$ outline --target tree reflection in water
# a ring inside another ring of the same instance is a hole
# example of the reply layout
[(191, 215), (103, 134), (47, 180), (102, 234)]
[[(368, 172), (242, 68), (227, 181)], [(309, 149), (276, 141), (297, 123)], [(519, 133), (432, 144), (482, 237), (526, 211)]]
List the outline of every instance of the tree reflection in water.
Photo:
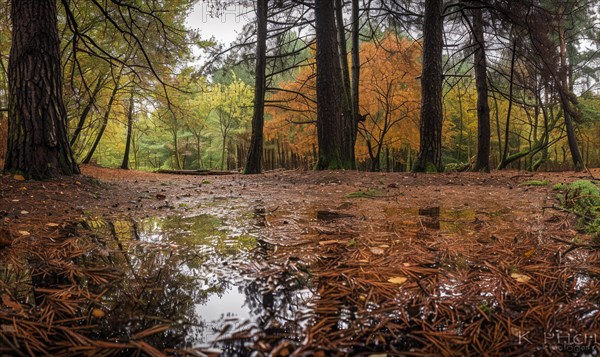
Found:
[(107, 313), (98, 323), (94, 338), (112, 341), (127, 341), (140, 338), (160, 350), (218, 347), (227, 353), (244, 355), (255, 349), (264, 349), (253, 344), (257, 341), (274, 345), (283, 341), (296, 341), (301, 337), (304, 325), (311, 315), (304, 307), (311, 294), (307, 286), (309, 279), (308, 269), (296, 261), (286, 261), (286, 269), (272, 267), (274, 274), (262, 273), (257, 276), (246, 276), (241, 270), (251, 259), (259, 259), (264, 252), (256, 248), (256, 238), (225, 226), (224, 221), (214, 216), (202, 215), (188, 218), (172, 217), (164, 219), (149, 219), (136, 223), (125, 221), (111, 223), (87, 221), (86, 225), (104, 245), (104, 250), (90, 253), (78, 263), (102, 266), (111, 265), (121, 273), (121, 280), (106, 284), (96, 284), (96, 290), (105, 292), (98, 306)]

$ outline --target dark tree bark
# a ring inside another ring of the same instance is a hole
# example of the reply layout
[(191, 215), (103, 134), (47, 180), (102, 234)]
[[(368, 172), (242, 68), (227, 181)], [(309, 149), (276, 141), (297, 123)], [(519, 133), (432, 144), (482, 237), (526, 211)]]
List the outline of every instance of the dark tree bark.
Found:
[(347, 44), (346, 37), (346, 32), (343, 15), (343, 0), (335, 0), (337, 32), (338, 36), (338, 42), (340, 58), (342, 89), (341, 105), (342, 109), (342, 144), (343, 156), (350, 158), (352, 161), (352, 168), (355, 168), (354, 154), (355, 138), (356, 134), (354, 121), (352, 113), (351, 85), (350, 78), (350, 68), (348, 58)]
[(351, 90), (352, 104), (353, 130), (353, 148), (356, 142), (358, 131), (358, 124), (361, 120), (360, 111), (360, 99), (359, 95), (360, 81), (360, 71), (361, 67), (360, 62), (360, 45), (359, 0), (352, 0), (352, 33), (351, 40), (352, 46), (351, 50), (352, 66), (352, 86)]
[(442, 118), (443, 114), (442, 103), (442, 83), (443, 69), (442, 64), (443, 42), (443, 19), (442, 14), (443, 0), (425, 0), (425, 7), (423, 37), (423, 67), (421, 79), (422, 100), (420, 118), (420, 151), (413, 168), (414, 172), (438, 172), (443, 171), (441, 156), (442, 145)]
[(96, 101), (97, 96), (101, 89), (104, 84), (107, 77), (106, 75), (101, 75), (98, 79), (95, 87), (91, 94), (90, 98), (83, 110), (81, 114), (77, 125), (74, 131), (70, 141), (70, 145), (73, 146), (77, 140), (83, 128), (88, 115), (94, 105)]
[(6, 172), (19, 173), (30, 179), (42, 179), (80, 173), (68, 141), (66, 111), (63, 100), (62, 77), (58, 35), (56, 2), (52, 0), (12, 0), (12, 45), (9, 62), (9, 95), (8, 150), (4, 168)]
[(584, 166), (580, 151), (578, 145), (573, 122), (570, 96), (570, 84), (568, 80), (568, 69), (565, 34), (565, 30), (563, 22), (563, 10), (561, 6), (561, 10), (558, 27), (560, 47), (560, 79), (559, 77), (560, 83), (558, 87), (559, 95), (563, 109), (565, 124), (570, 152), (575, 170), (579, 171), (583, 170)]
[(481, 9), (472, 9), (473, 21), (473, 35), (476, 43), (476, 47), (474, 55), (474, 61), (477, 96), (478, 137), (478, 146), (477, 157), (474, 169), (476, 171), (481, 171), (490, 172), (490, 149), (491, 143), (490, 112), (488, 100), (487, 67), (485, 54), (484, 25), (482, 11)]
[(266, 55), (268, 0), (257, 0), (257, 46), (256, 53), (257, 57), (256, 64), (255, 96), (254, 101), (254, 110), (252, 124), (252, 134), (248, 156), (244, 173), (247, 174), (257, 174), (261, 172), (261, 167), (263, 147), (264, 113), (266, 80)]
[(511, 67), (509, 83), (509, 102), (506, 121), (505, 130), (504, 147), (501, 161), (498, 167), (498, 171), (504, 169), (508, 164), (509, 140), (509, 136), (510, 122), (513, 103), (513, 98), (514, 78), (516, 58), (516, 41), (514, 41), (512, 48)]
[(131, 145), (131, 141), (133, 129), (134, 99), (134, 92), (132, 91), (130, 95), (129, 105), (128, 110), (127, 133), (126, 140), (126, 145), (123, 160), (121, 165), (121, 169), (129, 170), (129, 161)]
[(317, 75), (317, 126), (319, 150), (316, 169), (320, 170), (331, 169), (343, 169), (352, 167), (352, 160), (346, 157), (342, 146), (343, 128), (342, 110), (340, 99), (342, 95), (341, 70), (339, 58), (338, 45), (336, 36), (337, 32), (335, 20), (335, 11), (334, 0), (320, 0), (315, 2), (316, 38), (317, 48), (316, 53)]

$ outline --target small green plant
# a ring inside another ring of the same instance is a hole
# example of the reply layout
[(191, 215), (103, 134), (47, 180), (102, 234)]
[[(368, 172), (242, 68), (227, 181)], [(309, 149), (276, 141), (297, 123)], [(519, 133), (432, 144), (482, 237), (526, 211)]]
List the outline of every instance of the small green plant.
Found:
[(485, 315), (489, 317), (492, 313), (493, 311), (493, 307), (488, 303), (489, 302), (485, 300), (481, 302), (481, 303), (478, 307)]
[(578, 222), (578, 228), (592, 234), (598, 234), (600, 231), (600, 187), (598, 183), (586, 180), (578, 180), (568, 185), (564, 193), (557, 195), (562, 206), (576, 214), (579, 217)]
[(551, 188), (555, 191), (560, 191), (564, 190), (568, 188), (568, 185), (564, 183), (559, 183), (557, 184), (556, 184)]
[(347, 198), (370, 198), (377, 197), (382, 195), (382, 190), (372, 189), (368, 191), (358, 191), (350, 193), (345, 196)]
[(541, 187), (546, 186), (550, 183), (549, 182), (548, 180), (542, 180), (544, 181), (538, 180), (529, 180), (531, 181), (526, 181), (520, 184), (521, 186), (536, 187)]

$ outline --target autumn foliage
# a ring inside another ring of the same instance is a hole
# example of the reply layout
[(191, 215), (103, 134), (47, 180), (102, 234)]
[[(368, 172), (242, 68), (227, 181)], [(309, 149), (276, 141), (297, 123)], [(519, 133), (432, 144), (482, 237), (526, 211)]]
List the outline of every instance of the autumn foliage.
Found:
[[(418, 113), (420, 98), (420, 83), (418, 78), (421, 71), (420, 57), (421, 48), (419, 43), (388, 33), (377, 41), (363, 43), (361, 50), (360, 110), (365, 120), (359, 123), (359, 133), (356, 145), (356, 160), (372, 170), (380, 168), (381, 155), (384, 150), (400, 153), (402, 150), (408, 152), (418, 150), (419, 138)], [(307, 157), (313, 157), (316, 150), (316, 69), (313, 64), (299, 69), (293, 81), (280, 83), (280, 89), (269, 98), (268, 117), (265, 129), (266, 139), (272, 141), (283, 141), (292, 151)], [(406, 164), (405, 155), (398, 155), (398, 162)]]

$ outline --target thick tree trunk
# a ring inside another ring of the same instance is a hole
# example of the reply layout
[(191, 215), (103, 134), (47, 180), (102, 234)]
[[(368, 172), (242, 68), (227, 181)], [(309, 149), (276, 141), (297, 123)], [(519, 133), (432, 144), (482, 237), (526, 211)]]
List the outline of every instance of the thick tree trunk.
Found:
[(421, 81), (422, 100), (420, 118), (420, 151), (413, 168), (413, 172), (428, 172), (443, 171), (441, 156), (442, 120), (443, 113), (442, 102), (442, 84), (443, 22), (442, 12), (443, 0), (426, 0), (425, 7), (423, 38), (423, 67)]
[(335, 13), (334, 0), (320, 0), (315, 3), (316, 36), (317, 48), (316, 53), (317, 75), (317, 127), (319, 150), (317, 164), (317, 170), (351, 168), (353, 163), (344, 156), (342, 143), (343, 130), (342, 111), (340, 99), (342, 95), (341, 82), (341, 72), (336, 34)]
[(341, 70), (342, 94), (342, 138), (343, 156), (352, 159), (352, 168), (355, 169), (354, 155), (355, 135), (354, 131), (355, 127), (352, 111), (350, 72), (348, 58), (346, 35), (343, 13), (343, 0), (335, 0), (336, 14), (336, 19)]
[(257, 57), (256, 64), (255, 96), (254, 101), (254, 110), (252, 124), (252, 135), (244, 174), (257, 174), (261, 172), (261, 167), (263, 146), (264, 112), (266, 81), (266, 55), (268, 0), (257, 0), (257, 46), (256, 53)]
[(474, 60), (477, 95), (478, 138), (478, 146), (477, 157), (474, 170), (490, 172), (490, 142), (491, 138), (490, 117), (490, 112), (488, 100), (487, 67), (485, 54), (484, 25), (482, 13), (482, 9), (472, 9), (473, 19), (473, 33), (476, 43), (476, 49), (474, 55)]
[(131, 142), (133, 127), (134, 102), (134, 95), (133, 90), (130, 96), (128, 112), (127, 130), (126, 143), (125, 150), (123, 160), (121, 165), (121, 169), (129, 170), (129, 159), (131, 146)]
[(12, 45), (9, 62), (9, 96), (8, 149), (5, 164), (5, 172), (20, 173), (28, 179), (43, 179), (65, 175), (79, 174), (79, 170), (68, 142), (66, 109), (63, 102), (62, 77), (58, 35), (56, 2), (52, 0), (12, 0)]

